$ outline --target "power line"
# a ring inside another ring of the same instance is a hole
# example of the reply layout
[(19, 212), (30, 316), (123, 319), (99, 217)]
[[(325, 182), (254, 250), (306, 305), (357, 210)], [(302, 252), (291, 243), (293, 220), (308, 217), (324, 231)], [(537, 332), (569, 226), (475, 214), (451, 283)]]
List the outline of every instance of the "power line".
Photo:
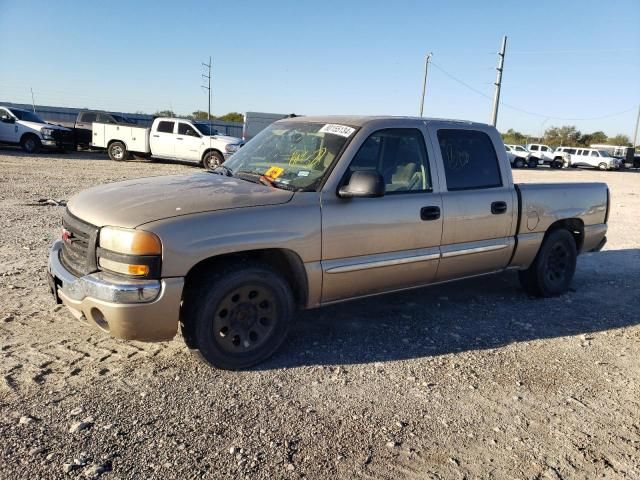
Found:
[[(621, 111), (609, 113), (604, 115), (593, 117), (563, 117), (544, 114), (527, 110), (511, 104), (501, 101), (498, 103), (507, 108), (521, 112), (530, 115), (542, 118), (547, 118), (556, 120), (575, 121), (583, 121), (596, 120), (614, 117), (631, 111), (635, 109), (634, 107)], [(487, 99), (491, 100), (492, 98), (488, 95), (465, 82), (444, 69), (435, 62), (431, 61), (431, 65), (435, 67), (448, 77), (475, 93)]]

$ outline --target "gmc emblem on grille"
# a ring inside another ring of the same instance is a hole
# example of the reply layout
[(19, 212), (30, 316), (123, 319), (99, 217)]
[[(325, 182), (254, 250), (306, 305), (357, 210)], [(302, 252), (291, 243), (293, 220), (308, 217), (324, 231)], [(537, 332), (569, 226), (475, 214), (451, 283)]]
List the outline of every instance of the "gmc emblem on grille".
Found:
[(63, 242), (67, 244), (71, 244), (73, 240), (74, 236), (73, 233), (68, 230), (64, 228), (62, 230), (62, 238)]

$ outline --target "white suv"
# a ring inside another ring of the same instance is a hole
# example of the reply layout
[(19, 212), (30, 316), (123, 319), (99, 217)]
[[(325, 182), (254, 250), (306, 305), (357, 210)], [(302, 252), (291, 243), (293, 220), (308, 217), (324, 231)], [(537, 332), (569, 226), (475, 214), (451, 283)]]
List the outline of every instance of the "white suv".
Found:
[(588, 148), (576, 148), (574, 154), (571, 154), (571, 166), (574, 167), (583, 166), (594, 167), (603, 170), (616, 170), (621, 168), (621, 160), (610, 156), (607, 151)]

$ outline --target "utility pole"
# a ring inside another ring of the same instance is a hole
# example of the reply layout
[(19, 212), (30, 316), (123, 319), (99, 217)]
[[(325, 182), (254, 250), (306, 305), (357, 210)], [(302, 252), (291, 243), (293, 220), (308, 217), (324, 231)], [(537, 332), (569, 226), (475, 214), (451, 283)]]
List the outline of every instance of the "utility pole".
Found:
[(207, 85), (202, 85), (202, 87), (208, 91), (208, 119), (210, 123), (211, 117), (211, 70), (212, 64), (211, 57), (210, 55), (208, 64), (202, 63), (202, 66), (208, 68), (208, 74), (202, 73), (202, 79), (207, 81)]
[(640, 104), (638, 108), (638, 113), (637, 117), (633, 136), (632, 141), (632, 146), (634, 147), (639, 144), (637, 142), (637, 138), (640, 122)]
[(501, 49), (498, 55), (499, 55), (497, 71), (497, 76), (495, 84), (496, 88), (495, 89), (493, 107), (492, 118), (492, 122), (491, 124), (495, 127), (497, 124), (497, 119), (499, 102), (502, 80), (502, 75), (504, 63), (504, 59), (506, 50), (507, 37), (506, 35), (503, 37)]
[(32, 100), (32, 106), (34, 114), (36, 113), (34, 98), (33, 90), (34, 89), (30, 88)]
[(425, 98), (427, 81), (428, 69), (429, 62), (432, 56), (432, 52), (430, 52), (427, 56), (425, 62), (424, 78), (423, 83), (422, 93), (420, 105), (420, 117), (424, 116), (423, 115), (423, 110)]

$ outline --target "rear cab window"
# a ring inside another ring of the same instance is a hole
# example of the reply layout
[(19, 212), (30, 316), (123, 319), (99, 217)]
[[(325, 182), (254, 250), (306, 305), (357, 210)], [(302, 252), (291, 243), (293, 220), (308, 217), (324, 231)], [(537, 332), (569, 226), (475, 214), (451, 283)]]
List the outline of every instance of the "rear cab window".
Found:
[(452, 191), (495, 188), (503, 186), (498, 158), (493, 143), (487, 134), (478, 130), (456, 129), (440, 129), (437, 133), (438, 140), (444, 166), (447, 190)]
[(157, 131), (163, 133), (173, 133), (174, 127), (175, 122), (171, 121), (160, 121), (157, 127)]

